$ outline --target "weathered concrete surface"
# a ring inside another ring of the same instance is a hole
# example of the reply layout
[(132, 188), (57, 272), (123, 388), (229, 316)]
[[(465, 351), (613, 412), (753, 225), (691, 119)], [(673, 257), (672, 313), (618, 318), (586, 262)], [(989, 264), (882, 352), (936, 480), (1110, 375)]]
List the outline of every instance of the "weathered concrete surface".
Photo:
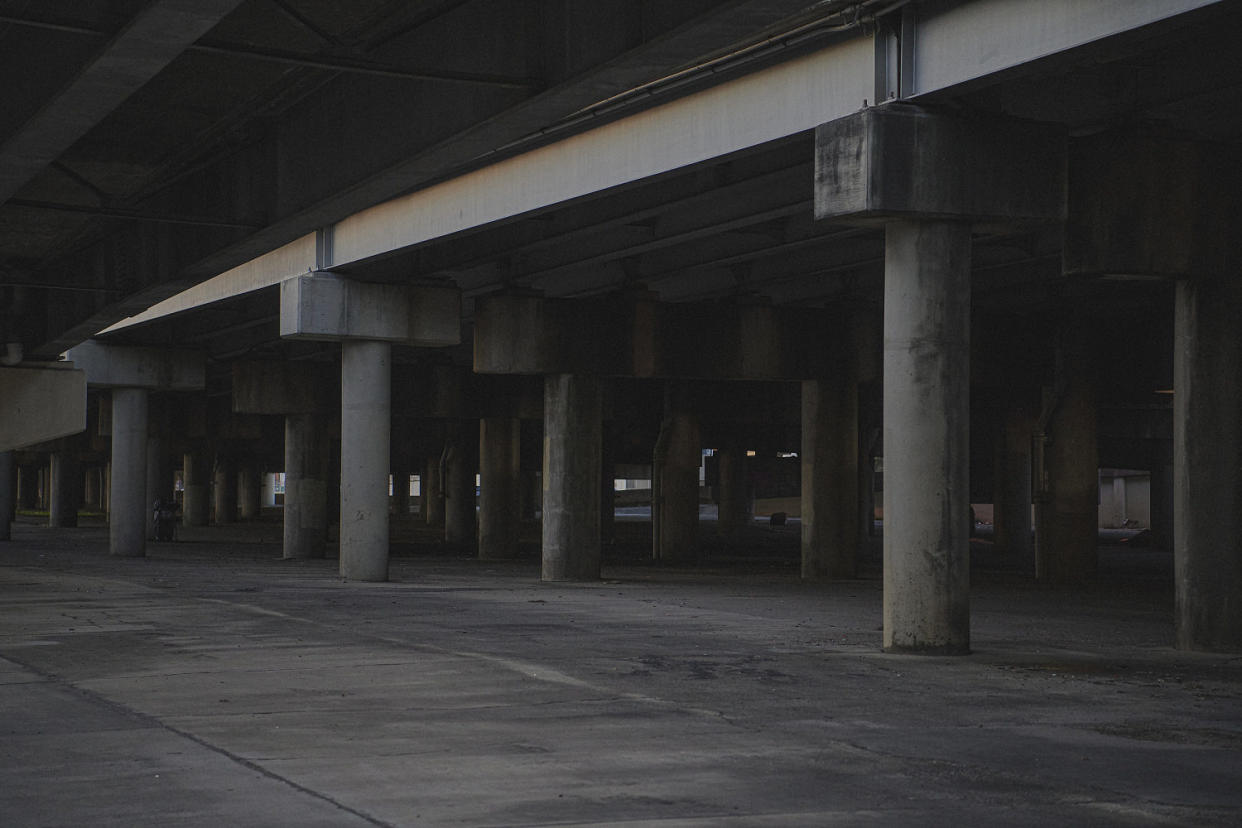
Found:
[(601, 381), (595, 377), (567, 375), (551, 375), (545, 378), (542, 549), (542, 578), (547, 581), (585, 581), (598, 579), (601, 565), (600, 525), (603, 391)]
[(884, 343), (883, 438), (885, 471), (884, 500), (884, 647), (890, 651), (951, 654), (970, 650), (969, 575), (969, 360), (971, 232), (968, 225), (949, 222), (893, 222), (886, 228)]
[[(278, 532), (265, 544), (152, 543), (147, 559), (109, 559), (102, 529), (57, 530), (18, 524), (0, 566), (0, 808), (6, 825), (687, 825), (1233, 824), (1242, 819), (1242, 664), (1226, 655), (1174, 651), (1168, 554), (1138, 550), (1108, 571), (1126, 588), (1055, 592), (993, 581), (975, 585), (973, 657), (921, 658), (881, 654), (879, 581), (800, 584), (795, 569), (694, 572), (611, 567), (595, 584), (541, 584), (537, 564), (396, 556), (388, 584), (342, 582), (330, 560), (279, 561)], [(256, 529), (197, 530), (203, 538)]]
[(1236, 422), (1242, 410), (1242, 391), (1236, 382), (1221, 378), (1237, 377), (1242, 366), (1242, 348), (1237, 329), (1237, 313), (1242, 307), (1242, 288), (1235, 277), (1178, 281), (1176, 307), (1174, 450), (1174, 545), (1177, 570), (1178, 644), (1183, 648), (1242, 652), (1242, 549), (1238, 540), (1242, 523), (1242, 440)]
[(388, 501), (391, 428), (391, 346), (388, 342), (348, 341), (342, 343), (341, 474), (340, 514), (340, 575), (354, 580), (383, 581), (387, 576), (389, 544)]

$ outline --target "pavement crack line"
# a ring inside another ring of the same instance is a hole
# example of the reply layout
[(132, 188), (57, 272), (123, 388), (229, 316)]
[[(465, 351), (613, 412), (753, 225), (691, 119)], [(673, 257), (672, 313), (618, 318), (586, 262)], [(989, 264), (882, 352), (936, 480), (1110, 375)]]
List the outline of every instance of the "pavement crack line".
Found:
[(86, 701), (117, 713), (132, 720), (144, 723), (196, 744), (266, 778), (284, 785), (300, 793), (321, 801), (379, 828), (397, 828), (391, 823), (385, 822), (322, 793), (272, 771), (254, 761), (238, 755), (199, 736), (171, 725), (152, 715), (120, 703), (100, 693), (81, 687), (76, 684), (44, 671), (32, 664), (6, 653), (0, 653), (1, 657), (41, 677), (46, 681)]

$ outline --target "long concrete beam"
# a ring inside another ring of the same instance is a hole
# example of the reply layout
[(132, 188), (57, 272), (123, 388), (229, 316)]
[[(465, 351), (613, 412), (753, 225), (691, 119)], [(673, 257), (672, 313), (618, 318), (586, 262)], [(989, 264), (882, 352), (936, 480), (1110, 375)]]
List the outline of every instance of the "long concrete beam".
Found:
[(913, 76), (906, 97), (930, 95), (1041, 61), (1102, 40), (1135, 31), (1186, 13), (1220, 4), (1221, 0), (1042, 0), (972, 0), (919, 21), (915, 27)]
[[(357, 212), (327, 229), (331, 244), (317, 245), (313, 234), (288, 243), (116, 324), (110, 331), (273, 285), (309, 270), (347, 265), (525, 214), (803, 132), (861, 109), (874, 95), (876, 63), (873, 38), (863, 36), (769, 67)], [(1215, 4), (1224, 0), (1115, 0), (1086, 4), (1070, 0), (1034, 3), (1021, 0), (974, 0), (918, 22), (915, 79), (910, 93), (916, 99), (1017, 70), (1023, 66)]]
[(174, 59), (240, 4), (241, 0), (161, 0), (150, 4), (132, 19), (74, 79), (9, 138), (0, 149), (0, 204), (11, 198), (28, 182), (162, 70)]

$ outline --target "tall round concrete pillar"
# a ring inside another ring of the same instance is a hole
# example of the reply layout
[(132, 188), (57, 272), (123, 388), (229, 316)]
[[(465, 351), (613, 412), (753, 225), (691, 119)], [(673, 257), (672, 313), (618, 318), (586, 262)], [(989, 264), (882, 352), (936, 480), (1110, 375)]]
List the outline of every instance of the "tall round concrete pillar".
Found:
[(11, 451), (0, 451), (0, 541), (7, 541), (11, 539), (11, 525), (15, 513), (16, 499), (16, 480), (15, 453)]
[(218, 525), (224, 525), (235, 523), (237, 518), (237, 474), (234, 458), (220, 451), (216, 457), (213, 472), (213, 482), (212, 486), (214, 522)]
[(1096, 399), (1085, 326), (1074, 325), (1064, 333), (1058, 362), (1062, 380), (1045, 404), (1050, 409), (1041, 441), (1043, 458), (1039, 491), (1036, 497), (1036, 519), (1035, 558), (1037, 579), (1052, 584), (1082, 583), (1094, 577), (1097, 569), (1098, 525), (1098, 468)]
[(666, 563), (683, 564), (696, 562), (698, 555), (699, 471), (702, 461), (701, 441), (698, 420), (688, 409), (688, 391), (683, 387), (670, 386), (667, 394), (665, 416), (657, 439), (653, 461), (653, 555), (656, 560)]
[(285, 459), (285, 487), (283, 517), (283, 558), (324, 558), (327, 534), (328, 488), (326, 481), (329, 449), (321, 415), (303, 413), (286, 415), (284, 455)]
[(81, 500), (81, 467), (76, 455), (68, 451), (61, 451), (51, 454), (50, 472), (51, 478), (50, 489), (51, 493), (48, 525), (52, 527), (76, 527), (78, 523), (78, 512)]
[(969, 652), (969, 363), (971, 232), (968, 224), (945, 221), (890, 221), (886, 228), (883, 395), (884, 426), (883, 645), (886, 652), (957, 654)]
[(342, 344), (341, 391), (340, 574), (351, 580), (382, 581), (387, 579), (389, 547), (388, 503), (391, 426), (391, 346), (388, 342), (346, 340)]
[(148, 390), (133, 388), (117, 388), (112, 390), (112, 452), (110, 494), (110, 551), (111, 555), (136, 557), (145, 555), (147, 515), (151, 505), (146, 502), (147, 488), (147, 460)]
[(184, 526), (205, 526), (208, 522), (210, 507), (209, 463), (205, 454), (201, 452), (185, 453), (183, 459), (183, 488), (182, 521)]
[(520, 525), (520, 422), (517, 418), (496, 417), (481, 419), (479, 436), (480, 486), (478, 524), (478, 551), (480, 559), (498, 559), (513, 558), (518, 555), (518, 536)]
[(1239, 542), (1242, 532), (1242, 383), (1225, 379), (1242, 376), (1242, 339), (1236, 322), (1242, 310), (1242, 284), (1233, 276), (1178, 281), (1176, 297), (1174, 383), (1174, 547), (1177, 646), (1182, 649), (1242, 652), (1242, 555)]
[(473, 546), (477, 539), (476, 504), (476, 464), (475, 457), (479, 444), (478, 428), (475, 421), (451, 423), (445, 455), (443, 490), (445, 497), (445, 541), (452, 546), (463, 547)]
[(599, 378), (577, 375), (559, 374), (545, 377), (542, 554), (542, 579), (546, 581), (594, 580), (599, 578), (601, 562), (600, 525), (599, 521), (602, 436), (602, 388)]
[(995, 456), (993, 508), (994, 548), (996, 552), (1023, 563), (1027, 568), (1033, 564), (1032, 527), (1032, 465), (1031, 442), (1034, 423), (1033, 413), (1021, 408), (1011, 408), (1005, 415), (1005, 419), (999, 433)]
[(848, 579), (856, 576), (859, 544), (858, 529), (858, 402), (856, 386), (851, 377), (844, 373), (830, 380), (807, 380), (802, 383), (801, 498), (801, 574), (804, 579)]

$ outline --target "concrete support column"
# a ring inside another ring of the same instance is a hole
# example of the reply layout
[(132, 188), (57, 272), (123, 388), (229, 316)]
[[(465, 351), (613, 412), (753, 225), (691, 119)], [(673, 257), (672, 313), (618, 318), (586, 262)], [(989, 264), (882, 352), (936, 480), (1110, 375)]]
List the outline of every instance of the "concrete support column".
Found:
[(327, 476), (329, 454), (323, 417), (316, 414), (300, 413), (285, 415), (285, 487), (283, 521), (283, 558), (324, 558), (327, 534), (328, 492)]
[(101, 487), (102, 467), (98, 465), (90, 465), (85, 469), (84, 482), (83, 506), (93, 509), (99, 509), (103, 505), (100, 493)]
[(11, 539), (11, 526), (15, 512), (16, 502), (16, 477), (15, 456), (13, 451), (0, 451), (0, 541), (7, 541)]
[(38, 499), (38, 488), (37, 484), (38, 476), (37, 467), (31, 464), (24, 464), (19, 466), (17, 474), (17, 502), (20, 509), (29, 510), (36, 508)]
[(183, 489), (182, 520), (183, 526), (207, 526), (210, 509), (210, 487), (209, 483), (210, 465), (206, 455), (202, 452), (184, 453), (183, 460)]
[(901, 221), (890, 221), (886, 227), (884, 326), (884, 421), (883, 648), (888, 652), (959, 654), (969, 652), (969, 360), (971, 233), (969, 224), (947, 221)]
[(237, 473), (234, 458), (223, 452), (219, 452), (215, 459), (212, 489), (214, 521), (216, 525), (224, 525), (235, 523), (237, 519)]
[(1032, 527), (1032, 464), (1031, 441), (1035, 422), (1031, 412), (1020, 408), (1011, 408), (1005, 415), (1005, 419), (1000, 431), (995, 457), (993, 509), (994, 548), (997, 553), (1022, 562), (1033, 562)]
[(602, 433), (601, 458), (600, 519), (600, 528), (601, 544), (605, 547), (615, 544), (616, 535), (615, 516), (616, 506), (615, 483), (615, 447), (606, 424)]
[(147, 462), (148, 390), (134, 388), (113, 388), (112, 393), (112, 465), (110, 492), (110, 551), (111, 555), (136, 557), (145, 555), (147, 515), (151, 505), (146, 501), (147, 489)]
[(49, 510), (51, 503), (51, 458), (49, 454), (40, 466), (38, 473), (38, 499), (37, 504), (39, 509), (44, 510)]
[(146, 525), (148, 539), (155, 539), (154, 505), (157, 500), (167, 503), (172, 501), (174, 497), (173, 472), (172, 465), (165, 449), (164, 441), (158, 437), (149, 437), (147, 448), (147, 489), (146, 496), (147, 506)]
[(1157, 463), (1151, 472), (1150, 504), (1152, 541), (1155, 547), (1166, 550), (1173, 550), (1174, 524), (1174, 468), (1171, 456), (1167, 460)]
[(442, 455), (428, 458), (425, 464), (420, 488), (421, 510), (425, 523), (429, 526), (435, 528), (442, 528), (445, 522), (444, 511), (444, 496), (442, 482)]
[(745, 450), (739, 443), (731, 442), (717, 451), (718, 498), (718, 532), (723, 537), (734, 537), (753, 521), (753, 506), (750, 494), (745, 462)]
[(51, 454), (50, 473), (49, 527), (76, 527), (78, 523), (78, 511), (81, 499), (81, 465), (76, 455), (69, 451), (62, 451)]
[(1036, 578), (1054, 584), (1081, 583), (1093, 578), (1097, 569), (1098, 523), (1098, 467), (1096, 402), (1086, 331), (1084, 325), (1071, 325), (1065, 333), (1060, 349), (1057, 369), (1060, 379), (1045, 399), (1043, 435), (1035, 438), (1042, 453), (1036, 502)]
[(410, 473), (405, 468), (399, 468), (392, 471), (391, 477), (392, 492), (390, 510), (394, 515), (407, 515), (411, 513), (412, 507), (412, 498), (410, 494)]
[(242, 465), (238, 475), (238, 502), (239, 518), (244, 521), (252, 521), (258, 519), (261, 509), (262, 475), (258, 465), (253, 461), (246, 461)]
[(391, 425), (391, 344), (386, 341), (347, 340), (342, 343), (341, 389), (342, 393), (341, 422), (340, 575), (351, 580), (382, 581), (387, 579), (389, 550), (388, 489)]
[(112, 464), (109, 460), (103, 466), (101, 471), (102, 487), (101, 492), (102, 510), (109, 521), (112, 507), (111, 500), (111, 490)]
[(856, 384), (847, 371), (832, 379), (803, 381), (802, 386), (801, 492), (801, 574), (804, 579), (848, 579), (856, 576), (859, 545), (858, 528), (858, 400)]
[(478, 428), (475, 421), (450, 423), (445, 455), (443, 490), (445, 497), (445, 540), (450, 545), (465, 548), (473, 545), (477, 539), (476, 500), (476, 454), (479, 444)]
[(497, 417), (481, 419), (480, 424), (479, 446), (480, 486), (478, 523), (478, 547), (480, 559), (500, 559), (517, 557), (520, 521), (520, 421), (516, 418)]
[(581, 375), (559, 374), (545, 377), (542, 552), (542, 578), (546, 581), (594, 580), (599, 578), (601, 563), (600, 526), (599, 522), (602, 436), (602, 385), (598, 378)]
[(1180, 649), (1237, 652), (1242, 650), (1242, 512), (1242, 384), (1224, 378), (1238, 378), (1242, 369), (1242, 337), (1238, 335), (1237, 320), (1242, 310), (1242, 285), (1234, 274), (1220, 277), (1178, 281), (1176, 299), (1174, 381), (1174, 551), (1176, 598), (1176, 642)]
[(700, 429), (697, 418), (688, 410), (688, 392), (683, 386), (670, 384), (666, 391), (665, 414), (657, 440), (653, 457), (653, 557), (659, 561), (671, 564), (684, 564), (696, 562), (698, 554), (699, 484), (699, 470), (702, 460)]

